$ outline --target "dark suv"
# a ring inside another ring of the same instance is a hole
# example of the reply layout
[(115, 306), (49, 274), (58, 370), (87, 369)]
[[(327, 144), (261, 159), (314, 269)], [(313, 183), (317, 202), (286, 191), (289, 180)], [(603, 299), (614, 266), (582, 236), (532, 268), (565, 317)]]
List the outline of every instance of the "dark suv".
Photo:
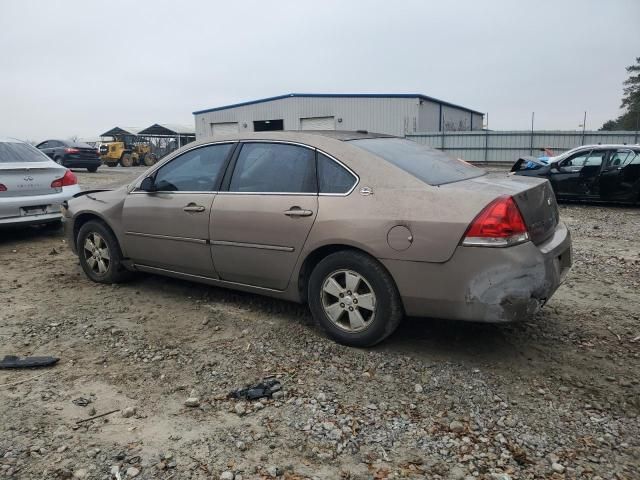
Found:
[(90, 172), (96, 172), (101, 163), (98, 150), (85, 143), (78, 143), (66, 140), (47, 140), (35, 146), (40, 150), (60, 165), (71, 168), (85, 168)]

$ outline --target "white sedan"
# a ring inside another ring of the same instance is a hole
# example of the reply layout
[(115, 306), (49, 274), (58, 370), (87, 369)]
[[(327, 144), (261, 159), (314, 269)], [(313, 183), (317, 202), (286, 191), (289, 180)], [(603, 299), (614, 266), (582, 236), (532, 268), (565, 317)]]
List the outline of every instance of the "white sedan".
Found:
[(73, 172), (57, 164), (43, 153), (34, 147), (24, 142), (18, 140), (0, 137), (0, 227), (8, 225), (21, 225), (51, 223), (60, 222), (62, 217), (60, 209), (61, 204), (81, 191), (76, 177)]

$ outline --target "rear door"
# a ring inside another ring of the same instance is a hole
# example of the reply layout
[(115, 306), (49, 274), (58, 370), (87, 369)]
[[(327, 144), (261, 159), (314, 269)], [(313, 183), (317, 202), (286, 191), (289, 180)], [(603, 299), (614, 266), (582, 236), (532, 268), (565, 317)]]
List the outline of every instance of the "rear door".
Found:
[(640, 152), (634, 150), (629, 148), (621, 148), (616, 150), (612, 150), (606, 165), (602, 171), (600, 181), (600, 189), (601, 199), (609, 201), (634, 201), (638, 200), (638, 195), (640, 179)]
[(123, 212), (124, 246), (128, 255), (135, 263), (189, 274), (216, 278), (209, 245), (209, 223), (212, 204), (227, 162), (235, 143), (221, 143), (198, 147), (183, 153), (160, 167), (153, 174), (156, 191), (150, 192), (135, 190), (126, 197)]
[(222, 190), (214, 200), (210, 232), (213, 260), (217, 271), (223, 280), (283, 291), (288, 284), (291, 274), (317, 214), (318, 202), (315, 160), (315, 150), (304, 146), (277, 142), (256, 142), (244, 142)]

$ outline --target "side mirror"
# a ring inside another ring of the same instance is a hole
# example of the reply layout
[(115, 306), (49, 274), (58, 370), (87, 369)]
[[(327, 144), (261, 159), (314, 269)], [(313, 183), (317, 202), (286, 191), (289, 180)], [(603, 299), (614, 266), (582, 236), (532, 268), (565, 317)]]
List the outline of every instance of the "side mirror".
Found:
[(141, 183), (140, 186), (140, 190), (148, 192), (153, 192), (157, 189), (155, 187), (154, 178), (152, 177), (145, 177)]

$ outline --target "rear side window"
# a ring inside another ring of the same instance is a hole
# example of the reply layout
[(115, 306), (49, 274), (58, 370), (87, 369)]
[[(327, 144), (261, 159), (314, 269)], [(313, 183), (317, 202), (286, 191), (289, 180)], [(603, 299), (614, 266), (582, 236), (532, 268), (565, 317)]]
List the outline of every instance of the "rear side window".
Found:
[(318, 152), (318, 172), (319, 192), (329, 194), (343, 194), (349, 192), (358, 179), (346, 169), (338, 163), (320, 152)]
[(202, 192), (214, 191), (217, 187), (223, 166), (233, 144), (218, 144), (198, 148), (188, 151), (175, 158), (158, 170), (155, 176), (155, 186), (157, 191), (179, 191)]
[(466, 162), (452, 157), (442, 152), (411, 141), (398, 138), (375, 138), (350, 141), (353, 145), (370, 152), (380, 157), (430, 185), (440, 185), (459, 181), (484, 175), (485, 171)]
[(16, 162), (20, 163), (25, 162), (43, 162), (51, 160), (37, 149), (29, 144), (14, 142), (0, 142), (0, 163), (11, 163)]
[(261, 193), (317, 193), (315, 174), (315, 152), (311, 149), (295, 145), (272, 143), (245, 143), (240, 151), (230, 183), (229, 191), (234, 192)]

